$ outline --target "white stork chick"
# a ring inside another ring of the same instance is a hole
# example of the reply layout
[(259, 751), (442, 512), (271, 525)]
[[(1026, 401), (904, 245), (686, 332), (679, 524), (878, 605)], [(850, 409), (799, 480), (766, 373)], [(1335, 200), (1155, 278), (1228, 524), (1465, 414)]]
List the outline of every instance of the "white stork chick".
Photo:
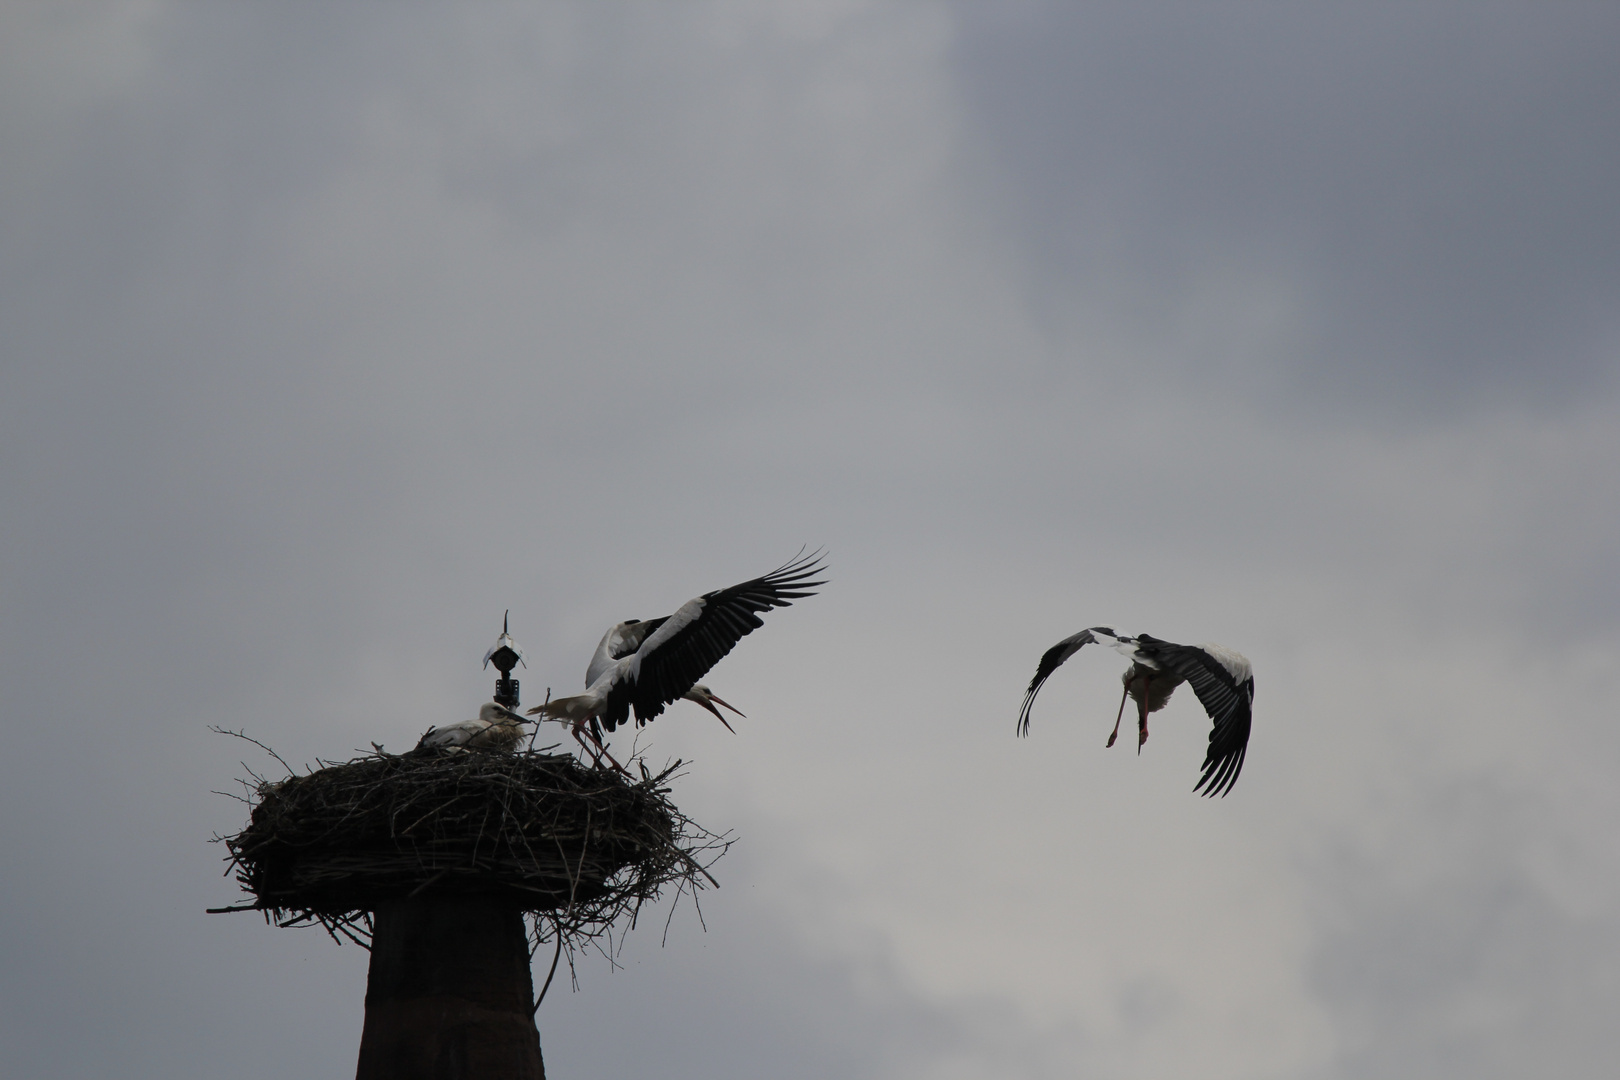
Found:
[(586, 692), (552, 700), (528, 712), (573, 724), (576, 740), (587, 723), (612, 731), (629, 719), (632, 708), (638, 727), (659, 716), (668, 704), (686, 697), (725, 720), (711, 702), (736, 710), (697, 682), (745, 636), (764, 624), (759, 614), (811, 595), (823, 581), (811, 579), (825, 568), (818, 553), (795, 559), (764, 576), (689, 600), (671, 615), (651, 620), (629, 620), (614, 625), (604, 634), (588, 667)]
[(432, 727), (419, 741), (418, 748), (466, 747), (510, 752), (514, 750), (523, 734), (522, 725), (531, 722), (506, 707), (492, 701), (481, 706), (479, 717), (440, 727)]
[(1126, 698), (1138, 702), (1139, 748), (1148, 738), (1147, 715), (1165, 707), (1176, 686), (1188, 681), (1213, 723), (1201, 778), (1194, 790), (1209, 796), (1228, 793), (1242, 769), (1251, 727), (1254, 686), (1252, 667), (1243, 655), (1219, 645), (1188, 646), (1171, 643), (1145, 634), (1137, 637), (1122, 636), (1105, 627), (1093, 627), (1062, 640), (1044, 653), (1028, 688), (1018, 717), (1017, 732), (1027, 737), (1032, 703), (1041, 686), (1065, 661), (1087, 643), (1105, 643), (1133, 660), (1121, 677), (1124, 688), (1115, 726), (1105, 745), (1114, 745)]

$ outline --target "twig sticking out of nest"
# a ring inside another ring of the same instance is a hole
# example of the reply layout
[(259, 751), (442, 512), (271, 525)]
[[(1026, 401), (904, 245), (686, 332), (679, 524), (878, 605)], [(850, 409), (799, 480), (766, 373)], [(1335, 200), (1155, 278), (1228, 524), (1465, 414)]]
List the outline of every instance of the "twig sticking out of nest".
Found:
[(252, 811), (247, 829), (221, 840), (230, 852), (227, 861), (254, 902), (216, 911), (259, 910), (281, 926), (320, 924), (336, 939), (339, 934), (364, 945), (370, 933), (369, 914), (379, 902), (431, 893), (474, 894), (504, 898), (528, 914), (536, 944), (553, 936), (567, 951), (605, 936), (611, 944), (614, 925), (674, 884), (678, 894), (715, 883), (706, 870), (731, 843), (688, 820), (667, 797), (680, 761), (654, 775), (641, 765), (641, 781), (582, 765), (571, 756), (532, 751), (513, 754), (439, 749), (392, 755), (379, 752), (272, 782), (256, 775), (244, 783)]

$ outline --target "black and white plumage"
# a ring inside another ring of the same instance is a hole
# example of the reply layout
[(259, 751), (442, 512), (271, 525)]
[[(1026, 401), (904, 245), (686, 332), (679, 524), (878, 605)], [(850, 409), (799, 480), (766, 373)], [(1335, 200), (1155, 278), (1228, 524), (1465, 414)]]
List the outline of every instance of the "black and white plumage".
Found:
[[(630, 620), (616, 624), (604, 634), (587, 669), (586, 684), (589, 688), (618, 661), (633, 655), (647, 637), (670, 617), (652, 620)], [(722, 699), (704, 684), (695, 684), (680, 697), (692, 701), (714, 714), (729, 731), (735, 732), (716, 705), (723, 706), (740, 716), (746, 715)]]
[[(1200, 781), (1194, 789), (1208, 796), (1225, 795), (1236, 781), (1244, 761), (1251, 728), (1254, 682), (1251, 663), (1237, 652), (1218, 645), (1189, 646), (1172, 643), (1145, 634), (1135, 637), (1120, 635), (1105, 627), (1092, 627), (1062, 640), (1043, 654), (1023, 700), (1017, 727), (1019, 735), (1028, 735), (1031, 705), (1044, 682), (1070, 657), (1088, 643), (1106, 644), (1133, 660), (1122, 676), (1121, 717), (1126, 697), (1138, 702), (1139, 746), (1147, 739), (1147, 715), (1164, 707), (1176, 686), (1188, 682), (1213, 723)], [(1106, 745), (1112, 746), (1118, 733), (1118, 718)]]
[(490, 701), (482, 705), (478, 717), (441, 727), (432, 727), (421, 737), (417, 749), (432, 748), (461, 747), (509, 751), (515, 749), (522, 735), (522, 724), (534, 723), (496, 702)]
[(578, 728), (588, 722), (597, 722), (610, 733), (633, 713), (639, 726), (659, 716), (667, 705), (686, 696), (718, 714), (703, 698), (719, 700), (703, 687), (703, 695), (695, 695), (699, 680), (745, 636), (764, 624), (758, 615), (809, 595), (825, 581), (812, 579), (825, 569), (820, 552), (793, 560), (768, 574), (728, 588), (713, 591), (684, 603), (674, 614), (651, 620), (630, 620), (616, 624), (605, 633), (587, 670), (588, 689), (582, 694), (552, 700), (528, 713), (571, 722)]

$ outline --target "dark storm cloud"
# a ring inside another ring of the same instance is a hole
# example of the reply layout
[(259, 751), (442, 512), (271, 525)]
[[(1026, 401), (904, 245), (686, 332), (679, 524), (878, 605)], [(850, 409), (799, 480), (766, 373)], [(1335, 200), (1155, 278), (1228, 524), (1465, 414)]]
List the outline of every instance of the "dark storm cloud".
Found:
[(1257, 265), (1292, 288), (1311, 323), (1288, 378), (1316, 395), (1346, 395), (1385, 407), (1442, 406), (1510, 393), (1523, 402), (1567, 401), (1606, 377), (1620, 336), (1620, 216), (1613, 212), (1613, 192), (1620, 189), (1620, 143), (1612, 112), (1620, 93), (1620, 11), (1609, 5), (1154, 5), (964, 4), (956, 61), (962, 91), (1006, 181), (999, 200), (1042, 267), (1041, 304), (1054, 305), (1077, 286), (1098, 289), (1143, 323), (1169, 320), (1195, 275)]

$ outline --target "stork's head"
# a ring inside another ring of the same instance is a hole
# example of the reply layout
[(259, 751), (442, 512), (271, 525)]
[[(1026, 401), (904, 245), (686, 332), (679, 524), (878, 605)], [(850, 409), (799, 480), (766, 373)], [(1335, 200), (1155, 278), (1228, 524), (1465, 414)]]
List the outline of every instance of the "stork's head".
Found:
[(480, 720), (492, 725), (500, 723), (516, 723), (520, 724), (530, 722), (512, 710), (494, 701), (490, 701), (481, 706), (479, 716)]
[(726, 719), (715, 706), (722, 706), (741, 716), (745, 716), (737, 709), (718, 697), (704, 684), (696, 684), (682, 696), (697, 703), (715, 715), (729, 731), (734, 731)]

